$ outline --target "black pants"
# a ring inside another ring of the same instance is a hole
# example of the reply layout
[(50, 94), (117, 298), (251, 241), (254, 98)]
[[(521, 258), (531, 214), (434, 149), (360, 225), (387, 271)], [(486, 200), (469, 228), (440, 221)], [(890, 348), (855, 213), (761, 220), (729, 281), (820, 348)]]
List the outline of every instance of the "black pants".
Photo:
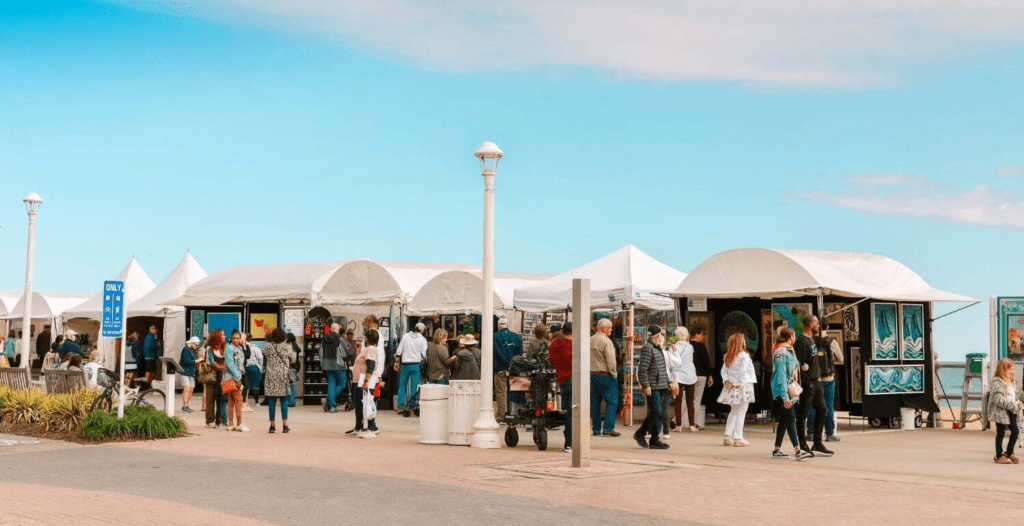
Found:
[[(355, 404), (355, 430), (364, 430), (363, 399), (363, 389), (353, 381), (351, 394)], [(377, 430), (376, 421), (374, 419), (368, 421), (365, 429), (373, 430)]]
[(1015, 446), (1018, 439), (1019, 431), (1016, 413), (1007, 411), (1010, 420), (1010, 424), (996, 424), (996, 457), (1002, 456), (1004, 453), (1002, 446), (1003, 439), (1007, 430), (1010, 432), (1009, 439), (1005, 453), (1006, 456), (1013, 455)]
[(667, 399), (669, 395), (668, 390), (664, 389), (652, 389), (651, 394), (648, 398), (647, 415), (636, 434), (644, 437), (649, 433), (651, 436), (650, 443), (657, 443), (661, 441), (660, 436), (663, 428), (662, 423), (663, 404)]
[(826, 410), (823, 386), (819, 380), (813, 380), (803, 386), (803, 391), (800, 396), (797, 408), (796, 421), (797, 433), (801, 449), (808, 449), (806, 440), (807, 430), (807, 418), (811, 408), (815, 408), (815, 416), (813, 424), (813, 445), (823, 445), (822, 439)]

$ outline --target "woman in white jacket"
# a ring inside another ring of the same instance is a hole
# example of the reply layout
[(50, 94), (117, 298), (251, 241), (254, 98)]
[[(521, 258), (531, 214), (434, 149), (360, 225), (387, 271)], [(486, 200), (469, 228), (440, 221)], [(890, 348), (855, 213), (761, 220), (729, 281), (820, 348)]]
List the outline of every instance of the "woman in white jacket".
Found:
[[(680, 409), (684, 393), (688, 388), (688, 399), (692, 405), (693, 393), (693, 385), (696, 381), (696, 375), (692, 359), (693, 347), (688, 343), (689, 336), (685, 328), (680, 327), (675, 330), (676, 342), (664, 351), (669, 378), (680, 386), (679, 392), (674, 396), (675, 410), (675, 418), (670, 422), (670, 411), (668, 403), (663, 404), (663, 438), (669, 438), (671, 426), (682, 426)], [(691, 425), (691, 431), (696, 431), (695, 427)]]
[(741, 332), (731, 336), (727, 343), (727, 350), (722, 371), (722, 377), (724, 384), (722, 392), (718, 399), (719, 403), (730, 405), (731, 409), (727, 422), (723, 444), (729, 446), (744, 447), (750, 444), (743, 437), (743, 428), (747, 409), (750, 403), (755, 401), (754, 385), (756, 381), (754, 366), (746, 347), (746, 338)]

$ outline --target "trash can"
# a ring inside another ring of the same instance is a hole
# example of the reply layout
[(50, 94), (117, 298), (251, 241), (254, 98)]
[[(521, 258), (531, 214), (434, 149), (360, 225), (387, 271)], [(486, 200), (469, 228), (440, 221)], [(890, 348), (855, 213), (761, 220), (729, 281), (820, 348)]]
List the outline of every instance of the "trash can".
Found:
[(480, 380), (454, 380), (450, 382), (448, 393), (448, 444), (453, 445), (470, 445), (470, 440), (473, 433), (473, 425), (479, 412), (482, 393), (482, 384)]
[(427, 444), (448, 444), (448, 386), (437, 384), (424, 384), (419, 387), (420, 427), (420, 443)]
[(983, 372), (982, 370), (983, 360), (989, 356), (985, 353), (970, 353), (966, 355), (969, 362), (970, 373), (979, 374)]
[(901, 427), (902, 430), (915, 430), (916, 410), (915, 408), (902, 407), (900, 410), (902, 426)]

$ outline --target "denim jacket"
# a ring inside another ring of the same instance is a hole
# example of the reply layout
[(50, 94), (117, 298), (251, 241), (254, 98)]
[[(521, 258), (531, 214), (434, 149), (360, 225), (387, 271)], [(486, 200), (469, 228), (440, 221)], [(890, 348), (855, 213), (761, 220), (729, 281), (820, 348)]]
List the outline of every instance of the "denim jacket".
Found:
[(790, 347), (780, 347), (773, 352), (773, 371), (771, 382), (772, 394), (773, 398), (781, 398), (785, 401), (790, 399), (788, 387), (799, 364), (798, 360)]

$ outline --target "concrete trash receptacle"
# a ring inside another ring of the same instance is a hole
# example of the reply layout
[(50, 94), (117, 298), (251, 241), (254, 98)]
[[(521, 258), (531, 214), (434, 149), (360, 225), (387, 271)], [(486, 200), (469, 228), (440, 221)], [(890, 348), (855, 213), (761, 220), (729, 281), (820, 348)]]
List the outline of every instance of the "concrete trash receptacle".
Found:
[(450, 382), (448, 393), (448, 444), (453, 445), (470, 445), (470, 439), (473, 433), (473, 425), (479, 412), (482, 393), (482, 384), (480, 380), (454, 380)]
[(903, 407), (900, 409), (901, 415), (901, 423), (902, 421), (901, 430), (915, 430), (916, 410), (913, 408)]
[(420, 427), (420, 443), (427, 444), (448, 444), (448, 386), (439, 384), (424, 384), (419, 387)]

